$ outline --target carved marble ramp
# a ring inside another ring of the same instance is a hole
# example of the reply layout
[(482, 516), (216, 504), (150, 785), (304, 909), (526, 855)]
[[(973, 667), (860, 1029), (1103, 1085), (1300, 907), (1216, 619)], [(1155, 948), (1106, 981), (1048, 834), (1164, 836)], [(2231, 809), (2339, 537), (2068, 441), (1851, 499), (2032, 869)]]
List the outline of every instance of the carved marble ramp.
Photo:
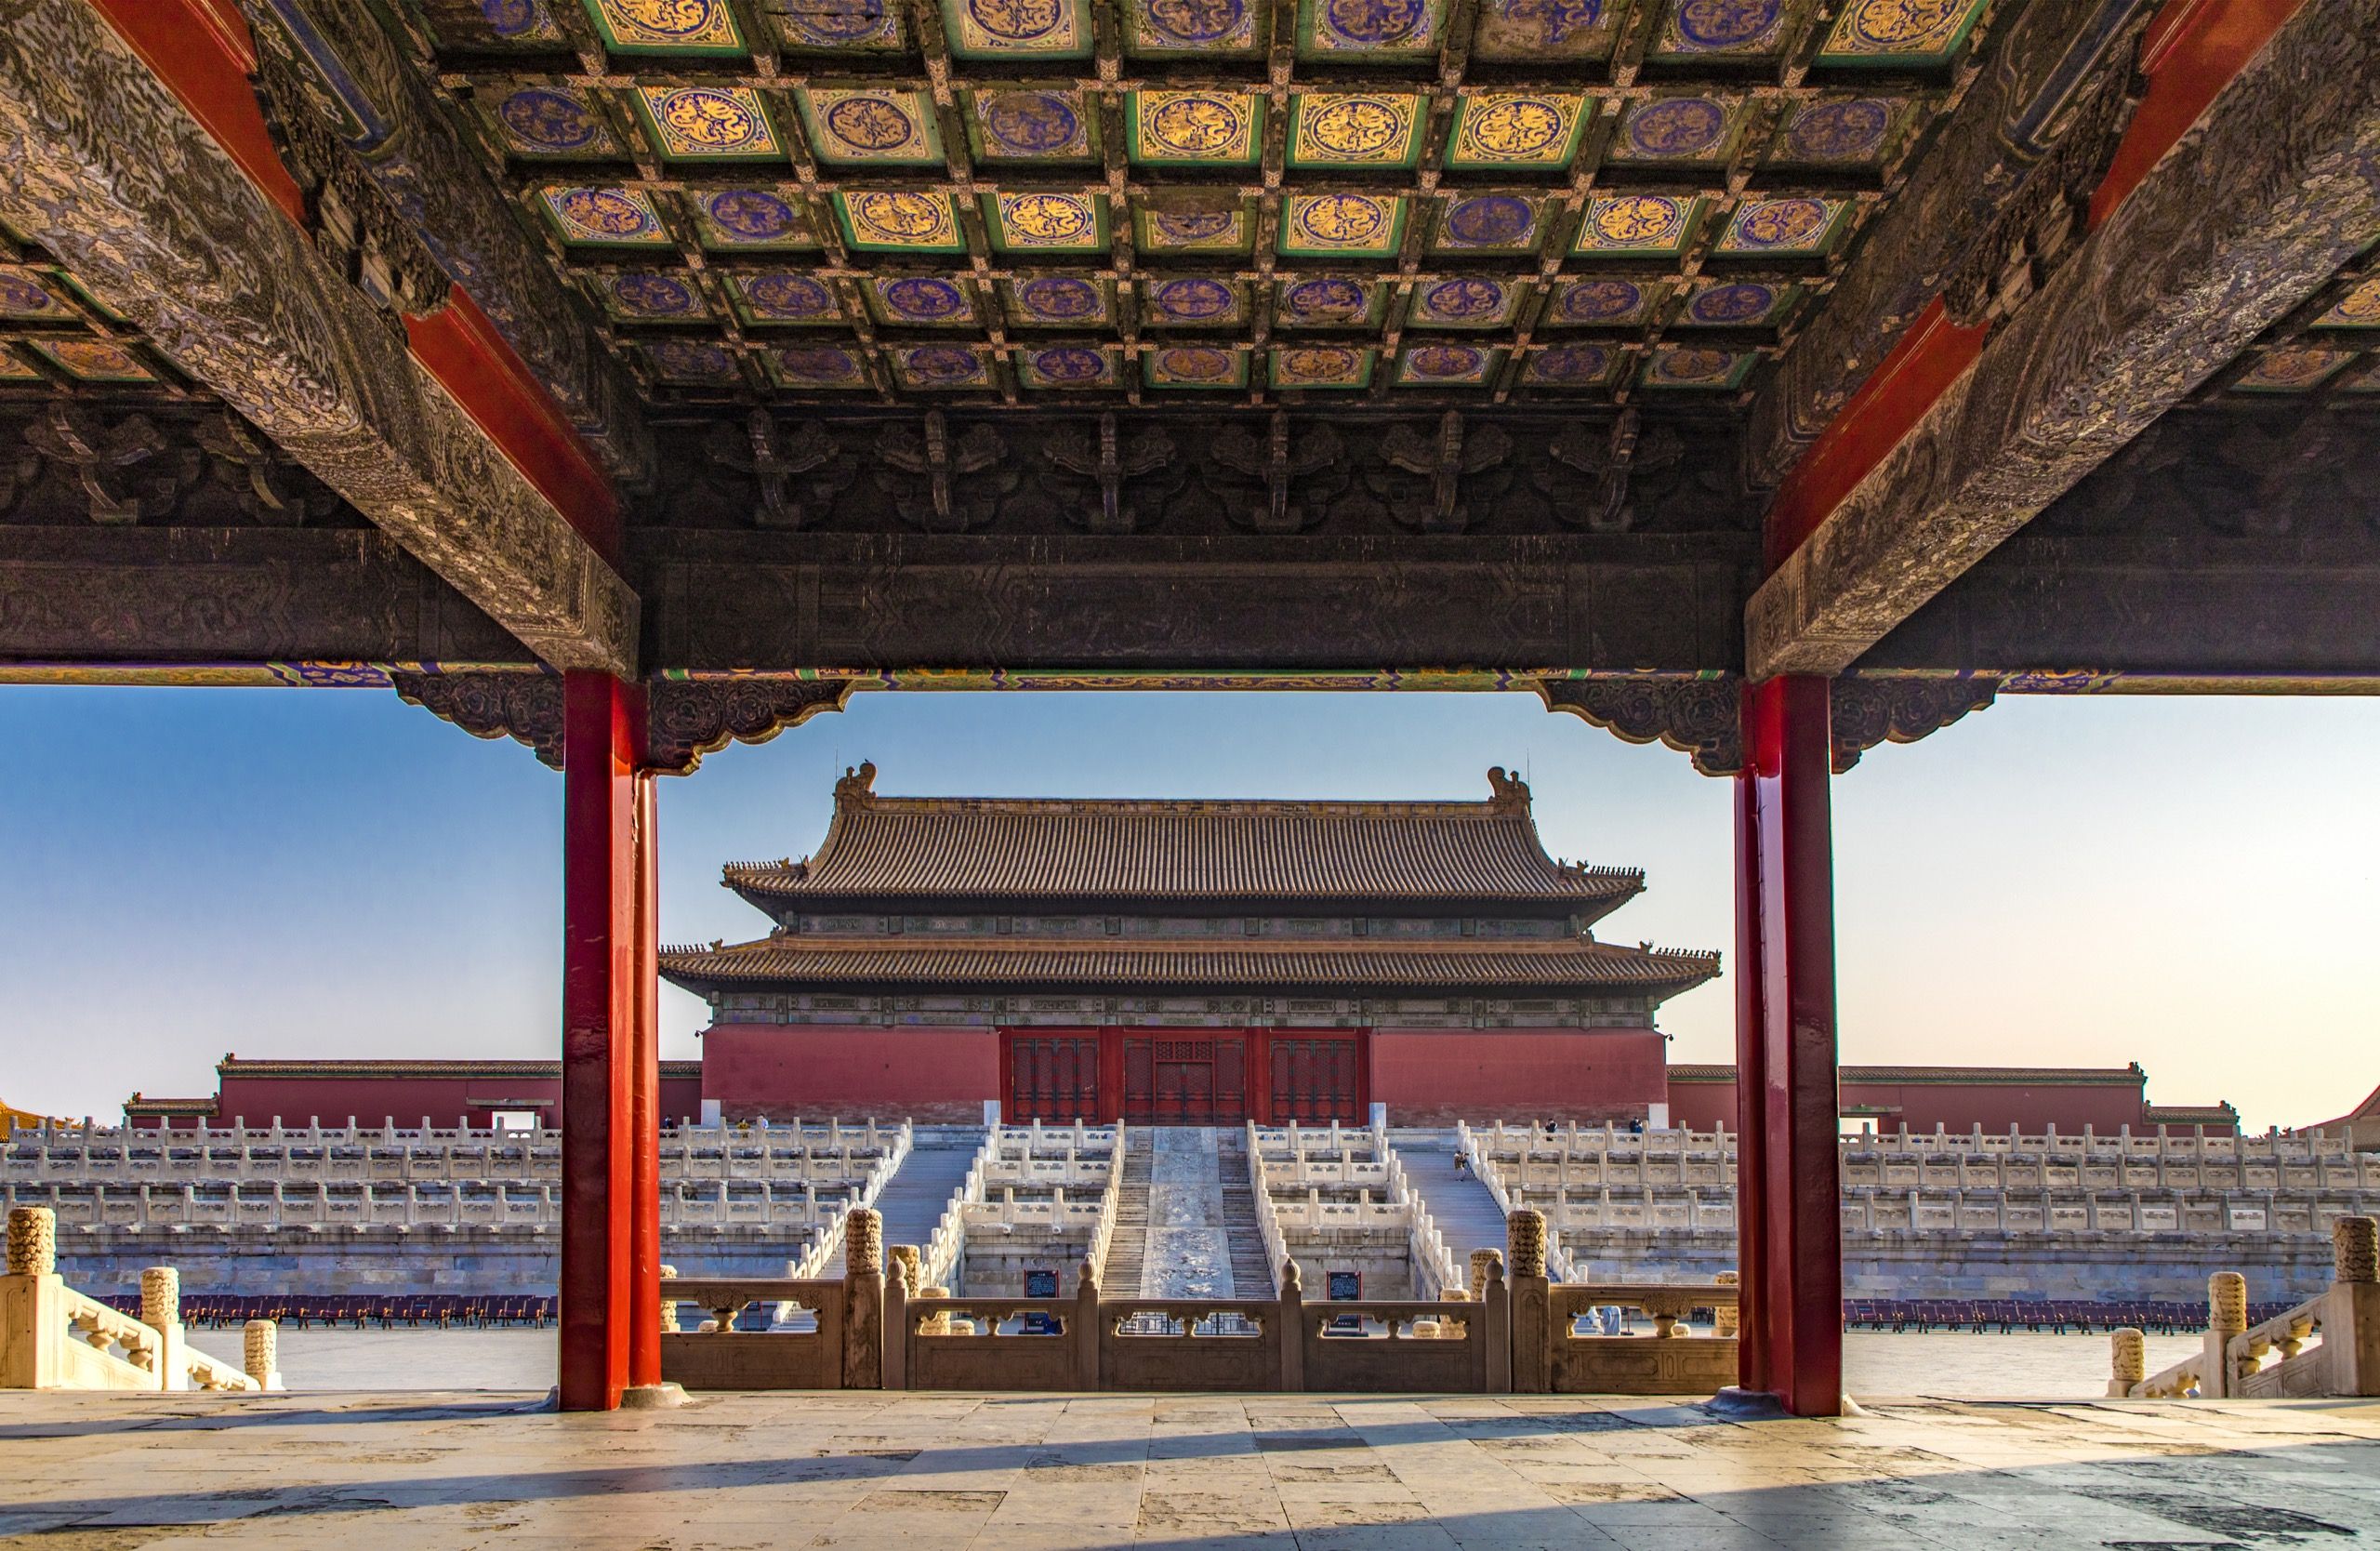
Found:
[(882, 1218), (883, 1243), (925, 1246), (932, 1239), (954, 1194), (960, 1188), (984, 1141), (980, 1127), (936, 1135), (932, 1144), (918, 1142), (876, 1202)]
[(1142, 1296), (1156, 1298), (1229, 1298), (1240, 1295), (1235, 1289), (1223, 1206), (1217, 1132), (1210, 1128), (1153, 1128), (1146, 1251), (1139, 1291)]
[(1457, 1152), (1450, 1133), (1441, 1145), (1398, 1146), (1395, 1149), (1408, 1181), (1432, 1216), (1459, 1264), (1467, 1264), (1471, 1251), (1492, 1247), (1504, 1252), (1510, 1260), (1505, 1218), (1487, 1186), (1466, 1169), (1457, 1173)]

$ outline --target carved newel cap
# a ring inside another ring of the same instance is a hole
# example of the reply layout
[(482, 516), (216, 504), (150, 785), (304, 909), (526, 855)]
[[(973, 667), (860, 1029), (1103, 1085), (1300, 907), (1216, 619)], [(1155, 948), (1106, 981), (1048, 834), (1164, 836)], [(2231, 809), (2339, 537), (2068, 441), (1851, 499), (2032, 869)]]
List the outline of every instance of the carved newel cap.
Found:
[(2111, 1332), (2111, 1378), (2114, 1384), (2128, 1387), (2145, 1381), (2147, 1375), (2145, 1333), (2137, 1328), (2124, 1327)]
[(161, 1327), (179, 1323), (178, 1305), (179, 1289), (178, 1269), (168, 1266), (145, 1267), (140, 1274), (141, 1321), (152, 1327)]
[(2335, 1279), (2341, 1283), (2369, 1284), (2380, 1280), (2380, 1220), (2370, 1216), (2347, 1216), (2337, 1220), (2333, 1228)]
[(43, 1207), (15, 1207), (8, 1213), (7, 1235), (7, 1268), (9, 1275), (48, 1275), (56, 1272), (55, 1218), (53, 1209)]
[(891, 1269), (901, 1280), (905, 1292), (912, 1298), (919, 1296), (922, 1284), (920, 1250), (916, 1245), (903, 1244), (890, 1247)]
[(1524, 1208), (1509, 1213), (1507, 1225), (1508, 1241), (1511, 1249), (1513, 1276), (1522, 1278), (1544, 1278), (1547, 1274), (1547, 1228), (1545, 1216), (1535, 1209)]
[(2213, 1274), (2209, 1279), (2209, 1316), (2211, 1332), (2234, 1335), (2245, 1331), (2248, 1324), (2248, 1291), (2244, 1276), (2237, 1272), (2225, 1271)]
[(1502, 1252), (1492, 1248), (1483, 1248), (1473, 1251), (1469, 1258), (1470, 1278), (1469, 1288), (1473, 1301), (1483, 1301), (1485, 1290), (1491, 1268), (1501, 1269), (1503, 1258)]
[(253, 1319), (245, 1322), (243, 1329), (244, 1371), (263, 1388), (278, 1387), (277, 1355), (277, 1322), (271, 1319)]
[(883, 1268), (880, 1215), (871, 1208), (854, 1208), (846, 1216), (845, 1275), (880, 1273)]

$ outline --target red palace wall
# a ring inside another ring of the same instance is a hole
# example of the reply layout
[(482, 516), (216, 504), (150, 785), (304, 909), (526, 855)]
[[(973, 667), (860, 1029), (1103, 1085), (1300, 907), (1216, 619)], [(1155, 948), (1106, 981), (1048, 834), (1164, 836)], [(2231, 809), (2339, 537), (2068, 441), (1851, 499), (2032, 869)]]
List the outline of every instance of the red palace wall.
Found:
[[(2053, 1126), (2061, 1133), (2080, 1134), (2086, 1126), (2109, 1134), (2127, 1125), (2143, 1127), (2144, 1094), (2141, 1086), (2111, 1083), (2081, 1085), (2019, 1082), (1930, 1083), (1845, 1081), (1840, 1088), (1842, 1111), (1873, 1122), (1880, 1131), (1895, 1131), (1904, 1122), (1912, 1132), (1932, 1132), (1937, 1123), (1950, 1131), (1968, 1131), (1979, 1123), (1985, 1131), (2005, 1133), (2013, 1124), (2030, 1135)], [(1733, 1131), (1739, 1124), (1735, 1082), (1680, 1081), (1670, 1086), (1672, 1123), (1706, 1131), (1721, 1124)]]
[[(545, 1100), (536, 1111), (548, 1125), (559, 1119), (559, 1078), (486, 1077), (350, 1077), (261, 1078), (228, 1073), (222, 1078), (214, 1123), (266, 1126), (278, 1118), (284, 1126), (303, 1127), (317, 1117), (324, 1126), (344, 1126), (351, 1116), (360, 1125), (415, 1127), (426, 1117), (435, 1128), (487, 1127), (495, 1107), (514, 1107), (507, 1105), (469, 1104), (466, 1100)], [(667, 1120), (698, 1117), (703, 1092), (699, 1077), (665, 1077), (661, 1083), (661, 1113)]]
[(1451, 1125), (1459, 1120), (1549, 1119), (1595, 1123), (1647, 1120), (1649, 1107), (1668, 1097), (1664, 1037), (1653, 1028), (1415, 1029), (1382, 1028), (1373, 1032), (1371, 1099), (1385, 1106), (1394, 1125)]
[(981, 1122), (984, 1104), (1001, 1092), (997, 1032), (974, 1028), (717, 1025), (703, 1034), (702, 1097), (720, 1101), (724, 1118), (784, 1120), (800, 1116)]

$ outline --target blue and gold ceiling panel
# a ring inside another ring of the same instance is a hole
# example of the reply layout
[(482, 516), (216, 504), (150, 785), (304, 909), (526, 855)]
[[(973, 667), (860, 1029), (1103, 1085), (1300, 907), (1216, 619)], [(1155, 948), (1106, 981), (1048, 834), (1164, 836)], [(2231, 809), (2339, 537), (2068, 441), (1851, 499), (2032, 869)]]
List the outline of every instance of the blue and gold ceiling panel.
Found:
[(1421, 282), (1415, 285), (1405, 321), (1407, 327), (1476, 329), (1509, 325), (1520, 301), (1527, 294), (1527, 282), (1484, 276), (1458, 276)]
[(816, 248), (820, 244), (811, 207), (798, 189), (788, 187), (756, 186), (715, 191), (690, 197), (705, 248), (731, 251)]
[(1369, 387), (1378, 354), (1375, 349), (1331, 344), (1300, 344), (1273, 347), (1269, 352), (1268, 381), (1274, 389), (1357, 390)]
[(742, 381), (734, 355), (722, 345), (694, 338), (664, 338), (647, 340), (641, 348), (656, 378), (668, 383), (733, 388)]
[(15, 266), (0, 267), (0, 318), (21, 322), (67, 324), (78, 321), (74, 311), (51, 290), (40, 272)]
[(1213, 330), (1238, 326), (1247, 317), (1245, 285), (1228, 276), (1180, 275), (1144, 278), (1141, 284), (1141, 311), (1143, 325), (1153, 328), (1189, 328)]
[(1160, 256), (1247, 253), (1251, 248), (1254, 219), (1246, 200), (1197, 199), (1177, 195), (1133, 205), (1134, 244), (1141, 253)]
[(1731, 390), (1740, 385), (1758, 359), (1753, 352), (1682, 345), (1660, 345), (1652, 351), (1640, 378), (1646, 388), (1717, 391)]
[(152, 382), (157, 375), (134, 350), (117, 341), (89, 337), (43, 338), (32, 341), (33, 348), (72, 377), (84, 381), (113, 383)]
[(2314, 326), (2325, 328), (2348, 328), (2364, 329), (2380, 328), (2380, 275), (2361, 280), (2316, 319)]
[(771, 378), (781, 388), (796, 391), (864, 389), (870, 386), (866, 365), (858, 351), (848, 346), (835, 343), (809, 343), (779, 347), (767, 352), (764, 361)]
[(959, 60), (1048, 60), (1090, 58), (1094, 35), (1084, 0), (940, 0), (944, 27), (951, 53)]
[(1359, 93), (1298, 92), (1290, 97), (1288, 161), (1290, 167), (1305, 169), (1391, 170), (1414, 166), (1421, 151), (1422, 99), (1417, 95)]
[(1113, 349), (1073, 345), (1020, 348), (1012, 355), (1020, 383), (1029, 390), (1079, 390), (1115, 387), (1118, 375), (1118, 351)]
[(836, 193), (833, 203), (847, 243), (857, 251), (901, 253), (964, 253), (966, 245), (953, 199), (944, 192), (909, 190), (856, 190)]
[(1679, 95), (1640, 100), (1626, 107), (1606, 154), (1615, 163), (1704, 165), (1724, 162), (1732, 152), (1740, 131), (1742, 113), (1740, 99), (1709, 95)]
[(1296, 53), (1302, 60), (1340, 62), (1433, 60), (1442, 48), (1449, 0), (1299, 0)]
[(805, 133), (819, 162), (829, 165), (940, 166), (945, 159), (935, 115), (923, 94), (913, 91), (863, 87), (806, 86), (795, 93)]
[(2232, 382), (2234, 390), (2254, 392), (2302, 392), (2320, 386), (2357, 356), (2352, 349), (2304, 345), (2295, 345), (2269, 351)]
[(1658, 314), (1671, 286), (1661, 279), (1588, 276), (1561, 281), (1538, 323), (1540, 328), (1636, 328)]
[(1822, 100), (1795, 107), (1787, 115), (1768, 160), (1773, 165), (1840, 166), (1875, 163), (1881, 159), (1897, 139), (1897, 128), (1911, 117), (1906, 99), (1862, 97)]
[[(734, 56), (747, 53), (747, 44), (734, 17), (728, 0), (583, 0), (608, 49), (616, 53), (681, 56)], [(509, 5), (509, 0), (494, 0), (499, 6)]]
[[(544, 49), (567, 43), (566, 36), (554, 20), (548, 0), (420, 0), (420, 8), (442, 46), (475, 51)], [(575, 0), (552, 0), (565, 6)]]
[(1595, 343), (1566, 342), (1533, 348), (1523, 364), (1523, 382), (1530, 386), (1569, 390), (1598, 388), (1608, 385), (1620, 352), (1613, 347)]
[(1163, 90), (1146, 89), (1126, 94), (1130, 161), (1140, 165), (1191, 166), (1250, 166), (1255, 164), (1262, 150), (1263, 101), (1255, 92), (1227, 89)]
[(734, 274), (731, 285), (736, 309), (746, 323), (752, 325), (809, 325), (840, 322), (845, 316), (841, 299), (830, 283), (797, 270)]
[(1294, 195), (1286, 200), (1277, 245), (1281, 254), (1297, 257), (1387, 258), (1395, 255), (1402, 242), (1407, 215), (1405, 197), (1349, 192)]
[(995, 386), (990, 352), (984, 346), (943, 344), (892, 349), (888, 351), (896, 378), (902, 386), (929, 391), (983, 390)]
[(749, 88), (692, 86), (641, 86), (635, 96), (647, 132), (663, 156), (674, 161), (783, 160), (785, 152), (759, 93)]
[(500, 139), (509, 153), (525, 158), (552, 160), (618, 158), (624, 152), (600, 111), (582, 89), (568, 85), (516, 82), (496, 87), (483, 99)]
[(1704, 279), (1692, 291), (1673, 323), (1680, 326), (1754, 328), (1778, 326), (1790, 317), (1801, 291), (1797, 285), (1738, 280)]
[(1948, 64), (1966, 40), (1987, 0), (1846, 0), (1817, 59), (1820, 65), (1933, 68)]
[(1787, 0), (1669, 0), (1646, 56), (1660, 61), (1694, 61), (1764, 58), (1779, 53), (1791, 39), (1793, 22), (1807, 5), (1789, 5)]
[(1397, 386), (1447, 387), (1485, 387), (1492, 385), (1505, 353), (1503, 349), (1449, 342), (1427, 342), (1408, 346), (1399, 353), (1394, 381)]
[(1430, 235), (1431, 249), (1438, 253), (1472, 252), (1511, 254), (1533, 253), (1541, 242), (1550, 203), (1549, 199), (1507, 192), (1442, 196), (1436, 203), (1436, 219)]
[(1099, 152), (1097, 113), (1078, 90), (1048, 87), (996, 86), (980, 88), (968, 93), (970, 147), (974, 156), (986, 164), (1095, 162)]
[(593, 283), (601, 303), (608, 316), (624, 321), (649, 322), (694, 322), (709, 318), (711, 310), (690, 273), (633, 271), (604, 274)]
[(1093, 328), (1109, 326), (1114, 321), (1113, 285), (1110, 281), (1066, 274), (1047, 274), (1005, 280), (998, 283), (1011, 324), (1026, 327)]
[(1805, 196), (1747, 200), (1737, 205), (1714, 251), (1723, 256), (1769, 255), (1820, 256), (1831, 248), (1846, 222), (1849, 202)]
[(1270, 6), (1263, 0), (1124, 0), (1124, 46), (1130, 54), (1158, 57), (1194, 52), (1201, 62), (1219, 59), (1253, 57), (1265, 46)]
[(1143, 382), (1155, 389), (1226, 390), (1245, 389), (1249, 381), (1249, 353), (1246, 350), (1202, 346), (1158, 346), (1141, 354)]
[(985, 219), (994, 248), (1008, 253), (1094, 253), (1105, 250), (1109, 242), (1107, 201), (1104, 193), (1050, 191), (1000, 192), (981, 196)]
[(1389, 284), (1373, 278), (1347, 275), (1310, 274), (1276, 282), (1274, 307), (1276, 327), (1288, 330), (1322, 329), (1359, 329), (1377, 327), (1384, 310)]
[(928, 275), (879, 275), (867, 276), (863, 288), (870, 312), (879, 322), (891, 325), (917, 327), (972, 327), (982, 322), (972, 282), (961, 278)]
[(1464, 98), (1458, 102), (1446, 163), (1453, 170), (1557, 171), (1568, 166), (1596, 106), (1593, 99), (1571, 94), (1498, 92)]
[(904, 48), (907, 42), (900, 0), (774, 0), (765, 13), (776, 28), (781, 46), (789, 51), (806, 53), (882, 52)]
[(1632, 9), (1630, 0), (1480, 0), (1471, 58), (1481, 62), (1524, 64), (1554, 60), (1567, 65), (1608, 58)]
[(669, 246), (671, 240), (649, 194), (639, 188), (549, 185), (540, 191), (541, 203), (565, 243), (578, 246)]

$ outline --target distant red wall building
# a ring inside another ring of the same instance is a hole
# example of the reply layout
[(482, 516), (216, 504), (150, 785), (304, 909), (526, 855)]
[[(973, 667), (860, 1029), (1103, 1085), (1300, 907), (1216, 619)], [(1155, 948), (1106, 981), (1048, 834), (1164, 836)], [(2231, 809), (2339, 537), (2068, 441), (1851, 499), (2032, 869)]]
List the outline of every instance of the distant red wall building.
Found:
[[(559, 1061), (244, 1060), (229, 1054), (218, 1066), (218, 1094), (212, 1102), (188, 1099), (145, 1100), (137, 1094), (125, 1106), (127, 1124), (186, 1127), (203, 1124), (304, 1127), (311, 1124), (418, 1127), (425, 1120), (435, 1128), (489, 1127), (497, 1113), (536, 1113), (548, 1126), (557, 1122), (560, 1104)], [(702, 1095), (700, 1062), (662, 1063), (661, 1112), (669, 1120), (699, 1116)]]
[[(2081, 1133), (2087, 1128), (2102, 1133), (2153, 1131), (2160, 1123), (2236, 1133), (2239, 1116), (2228, 1106), (2160, 1107), (2146, 1102), (2146, 1072), (2136, 1063), (2123, 1068), (2019, 1068), (1930, 1067), (1845, 1067), (1841, 1068), (1839, 1111), (1849, 1123), (1870, 1122), (1882, 1131), (1932, 1132), (1937, 1126), (1963, 1133), (1979, 1125), (1988, 1132)], [(1672, 1123), (1703, 1130), (1738, 1127), (1737, 1071), (1731, 1065), (1678, 1065), (1667, 1068)]]

